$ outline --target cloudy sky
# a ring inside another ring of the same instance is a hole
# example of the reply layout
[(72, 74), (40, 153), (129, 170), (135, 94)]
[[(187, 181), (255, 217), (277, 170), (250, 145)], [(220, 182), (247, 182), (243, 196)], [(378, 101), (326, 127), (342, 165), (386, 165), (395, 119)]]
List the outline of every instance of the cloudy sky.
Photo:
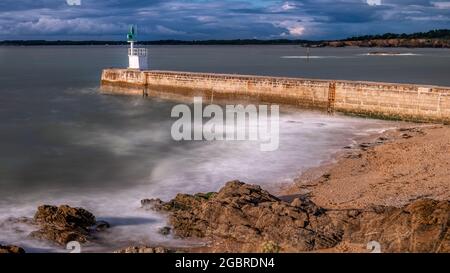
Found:
[[(227, 39), (246, 38), (269, 39), (282, 38), (305, 39), (332, 39), (358, 35), (391, 32), (399, 33), (425, 31), (437, 28), (450, 28), (450, 0), (437, 0), (433, 1), (423, 0), (292, 0), (286, 1), (268, 0), (53, 0), (0, 0), (0, 40), (9, 39), (68, 39), (123, 40), (129, 24), (138, 24), (140, 40), (179, 39), (187, 40), (200, 39)], [(82, 5), (73, 5), (80, 1)]]

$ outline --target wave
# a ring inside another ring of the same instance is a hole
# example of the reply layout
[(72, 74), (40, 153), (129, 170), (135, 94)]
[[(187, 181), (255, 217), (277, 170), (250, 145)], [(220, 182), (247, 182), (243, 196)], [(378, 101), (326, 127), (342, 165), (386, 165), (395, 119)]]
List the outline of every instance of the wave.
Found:
[[(136, 243), (148, 245), (164, 245), (177, 247), (192, 246), (201, 242), (185, 242), (172, 237), (166, 237), (159, 234), (158, 230), (166, 225), (167, 220), (164, 216), (140, 209), (140, 200), (146, 198), (161, 198), (166, 201), (181, 192), (188, 193), (217, 191), (227, 181), (237, 179), (254, 184), (258, 184), (269, 190), (278, 188), (282, 185), (290, 182), (304, 170), (315, 167), (332, 158), (332, 154), (343, 147), (352, 143), (352, 139), (362, 132), (392, 126), (390, 122), (339, 116), (331, 117), (323, 113), (295, 111), (291, 113), (284, 112), (280, 117), (280, 150), (268, 153), (259, 151), (259, 142), (243, 141), (192, 142), (174, 144), (165, 131), (171, 128), (162, 125), (160, 120), (152, 120), (129, 127), (122, 127), (115, 130), (108, 127), (90, 128), (89, 132), (80, 133), (76, 135), (78, 145), (111, 151), (109, 156), (118, 158), (125, 169), (125, 175), (113, 163), (110, 167), (106, 161), (99, 169), (109, 166), (109, 172), (122, 178), (117, 183), (126, 184), (125, 188), (117, 187), (116, 182), (107, 184), (101, 181), (109, 176), (94, 176), (98, 181), (95, 188), (72, 188), (61, 185), (54, 191), (43, 185), (40, 189), (20, 198), (12, 195), (0, 200), (0, 244), (15, 244), (26, 248), (27, 252), (68, 252), (49, 244), (29, 239), (27, 235), (35, 228), (18, 223), (11, 223), (7, 218), (24, 216), (32, 217), (39, 204), (66, 204), (87, 209), (96, 215), (97, 219), (109, 221), (112, 227), (107, 233), (101, 235), (100, 244), (83, 246), (85, 252), (110, 252)], [(72, 171), (88, 172), (87, 168)], [(140, 180), (136, 181), (135, 173), (139, 173)], [(132, 158), (138, 157), (138, 162)]]
[(286, 59), (338, 59), (351, 58), (355, 58), (352, 56), (320, 56), (316, 55), (312, 56), (300, 55), (298, 56), (282, 56), (279, 58)]
[(408, 53), (391, 53), (388, 52), (384, 53), (370, 53), (360, 54), (360, 56), (421, 56), (424, 54)]

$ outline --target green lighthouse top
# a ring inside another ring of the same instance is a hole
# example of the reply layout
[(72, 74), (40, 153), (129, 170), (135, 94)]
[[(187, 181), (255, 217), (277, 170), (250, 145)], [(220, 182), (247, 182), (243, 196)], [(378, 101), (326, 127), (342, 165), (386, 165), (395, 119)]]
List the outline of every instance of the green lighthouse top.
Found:
[(127, 41), (130, 42), (134, 42), (136, 41), (137, 33), (137, 27), (133, 25), (132, 26), (131, 25), (128, 33), (127, 36)]

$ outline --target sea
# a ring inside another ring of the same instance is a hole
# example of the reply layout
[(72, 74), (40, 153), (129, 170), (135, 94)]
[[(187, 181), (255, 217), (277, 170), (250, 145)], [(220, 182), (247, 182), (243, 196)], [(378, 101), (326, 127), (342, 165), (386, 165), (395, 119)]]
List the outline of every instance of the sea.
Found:
[[(257, 141), (175, 141), (171, 135), (171, 128), (176, 119), (171, 117), (171, 110), (181, 102), (152, 98), (104, 95), (99, 90), (101, 70), (106, 68), (127, 66), (127, 48), (119, 46), (47, 46), (43, 47), (0, 47), (0, 244), (15, 244), (23, 247), (29, 252), (70, 252), (64, 247), (33, 239), (28, 236), (35, 228), (14, 219), (33, 216), (38, 206), (44, 204), (59, 205), (63, 204), (88, 209), (100, 220), (108, 221), (112, 227), (101, 235), (96, 242), (81, 246), (85, 252), (109, 252), (131, 245), (161, 245), (181, 247), (200, 246), (203, 242), (192, 240), (185, 241), (159, 234), (158, 230), (168, 224), (165, 216), (141, 208), (140, 199), (157, 197), (167, 201), (178, 193), (190, 193), (218, 191), (227, 181), (236, 180), (256, 184), (268, 189), (275, 189), (291, 182), (306, 170), (333, 160), (333, 155), (355, 142), (356, 138), (400, 126), (398, 122), (353, 117), (337, 114), (332, 116), (318, 111), (281, 106), (280, 122), (279, 149), (271, 152), (260, 151)], [(298, 46), (148, 46), (150, 69), (312, 78), (414, 83), (450, 86), (450, 49), (425, 49), (313, 48), (307, 53), (306, 49)], [(369, 54), (376, 51), (385, 53), (380, 55)]]

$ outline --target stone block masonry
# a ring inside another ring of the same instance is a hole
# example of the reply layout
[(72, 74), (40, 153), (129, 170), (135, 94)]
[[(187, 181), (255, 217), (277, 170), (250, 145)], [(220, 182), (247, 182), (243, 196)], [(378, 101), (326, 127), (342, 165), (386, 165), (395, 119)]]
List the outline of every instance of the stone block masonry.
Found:
[(226, 74), (200, 73), (165, 71), (144, 71), (121, 69), (105, 69), (102, 74), (102, 92), (113, 94), (119, 94), (170, 97), (170, 95), (186, 97), (201, 96), (205, 99), (254, 100), (266, 103), (275, 103), (295, 105), (300, 107), (321, 109), (330, 112), (335, 111), (373, 117), (412, 121), (450, 123), (450, 87), (429, 86), (423, 85), (331, 80), (322, 80), (295, 78), (257, 76)]

